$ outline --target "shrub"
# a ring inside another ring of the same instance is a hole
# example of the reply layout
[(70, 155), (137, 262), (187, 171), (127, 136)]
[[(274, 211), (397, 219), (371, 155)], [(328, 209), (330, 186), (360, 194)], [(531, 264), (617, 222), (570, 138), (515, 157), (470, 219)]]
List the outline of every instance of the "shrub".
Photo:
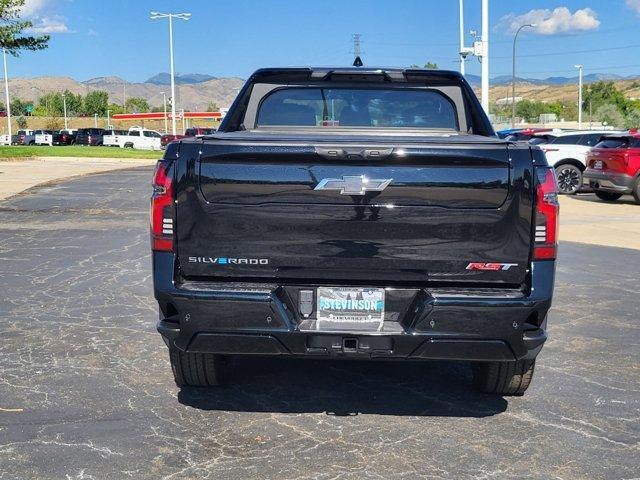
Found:
[(63, 123), (60, 117), (51, 117), (46, 121), (45, 125), (45, 129), (50, 130), (59, 130), (63, 127)]

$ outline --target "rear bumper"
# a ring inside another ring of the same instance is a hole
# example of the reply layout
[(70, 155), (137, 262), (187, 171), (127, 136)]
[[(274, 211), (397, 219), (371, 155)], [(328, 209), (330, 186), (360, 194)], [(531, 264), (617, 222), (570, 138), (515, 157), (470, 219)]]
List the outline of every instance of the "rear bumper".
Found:
[(630, 194), (633, 190), (635, 179), (634, 177), (623, 173), (609, 172), (604, 172), (587, 168), (583, 174), (583, 178), (587, 181), (591, 187), (597, 190), (603, 190), (617, 193)]
[(537, 356), (546, 339), (546, 316), (551, 304), (555, 267), (555, 261), (534, 262), (532, 271), (533, 289), (528, 296), (515, 291), (481, 289), (473, 290), (397, 288), (387, 290), (389, 306), (382, 331), (338, 331), (316, 330), (312, 319), (304, 320), (297, 311), (297, 291), (311, 286), (269, 285), (192, 282), (177, 285), (173, 282), (174, 256), (169, 253), (153, 253), (155, 295), (160, 307), (160, 318), (156, 327), (167, 345), (190, 352), (242, 355), (285, 355), (321, 357), (428, 359), (487, 361), (508, 361)]

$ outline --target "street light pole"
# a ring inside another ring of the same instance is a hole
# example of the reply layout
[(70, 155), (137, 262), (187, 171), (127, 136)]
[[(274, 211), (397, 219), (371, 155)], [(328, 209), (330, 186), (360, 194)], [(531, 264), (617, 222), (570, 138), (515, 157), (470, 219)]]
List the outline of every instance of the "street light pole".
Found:
[(6, 50), (4, 47), (3, 50), (4, 76), (5, 90), (6, 104), (6, 108), (8, 127), (9, 142), (11, 143), (12, 129), (11, 121), (10, 102), (9, 89), (8, 84), (7, 61), (6, 54)]
[(518, 35), (523, 28), (529, 27), (533, 28), (537, 26), (536, 24), (525, 24), (520, 26), (517, 30), (513, 40), (512, 61), (512, 99), (511, 97), (512, 105), (512, 110), (511, 127), (514, 128), (515, 126), (516, 104), (515, 97), (516, 69), (516, 43)]
[(164, 132), (165, 134), (168, 133), (167, 111), (166, 97), (166, 93), (165, 92), (161, 92), (161, 93), (163, 96), (164, 119)]
[(464, 77), (465, 73), (465, 57), (462, 53), (464, 46), (464, 12), (463, 10), (464, 6), (463, 4), (464, 0), (459, 0), (459, 26), (460, 48), (460, 72)]
[(582, 107), (583, 99), (582, 101), (583, 81), (583, 65), (579, 64), (581, 65), (576, 65), (573, 67), (578, 68), (579, 72), (579, 87), (578, 110), (578, 128), (581, 129), (582, 127)]
[(171, 105), (172, 127), (172, 134), (176, 136), (176, 111), (175, 104), (176, 106), (175, 83), (174, 65), (173, 42), (173, 18), (178, 18), (184, 20), (189, 20), (191, 13), (181, 13), (177, 14), (171, 13), (150, 12), (150, 19), (156, 19), (169, 18), (169, 35), (170, 57), (170, 69), (171, 91)]
[(482, 25), (481, 40), (482, 44), (481, 69), (481, 104), (487, 115), (489, 115), (489, 0), (482, 0), (481, 4), (482, 12)]
[(97, 128), (98, 126), (97, 120), (98, 116), (98, 115), (96, 112), (94, 115), (94, 127)]
[(110, 126), (110, 114), (111, 110), (107, 109), (107, 128), (111, 127)]
[(67, 110), (66, 103), (66, 96), (64, 92), (62, 94), (63, 98), (63, 102), (64, 122), (64, 126), (65, 130), (68, 130)]

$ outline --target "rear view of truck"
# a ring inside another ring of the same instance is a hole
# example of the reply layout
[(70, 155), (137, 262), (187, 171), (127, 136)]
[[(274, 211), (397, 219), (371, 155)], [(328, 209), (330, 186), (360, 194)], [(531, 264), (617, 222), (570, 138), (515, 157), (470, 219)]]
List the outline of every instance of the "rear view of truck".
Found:
[(261, 69), (249, 79), (216, 135), (171, 143), (156, 169), (151, 207), (154, 286), (160, 309), (158, 328), (168, 347), (177, 385), (215, 386), (234, 355), (271, 355), (334, 358), (426, 360), (465, 360), (473, 363), (475, 384), (483, 391), (504, 394), (523, 394), (531, 381), (536, 357), (546, 339), (546, 323), (553, 290), (558, 216), (555, 178), (540, 149), (497, 139), (469, 85), (458, 73), (415, 70), (311, 69)]

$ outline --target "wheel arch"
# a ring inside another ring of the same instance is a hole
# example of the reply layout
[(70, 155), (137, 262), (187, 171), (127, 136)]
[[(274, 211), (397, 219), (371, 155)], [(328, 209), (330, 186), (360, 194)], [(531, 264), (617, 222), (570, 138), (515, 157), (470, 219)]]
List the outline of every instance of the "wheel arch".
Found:
[(567, 164), (575, 166), (580, 169), (581, 173), (585, 171), (586, 167), (583, 163), (578, 160), (574, 158), (565, 158), (558, 161), (553, 165), (554, 169)]

